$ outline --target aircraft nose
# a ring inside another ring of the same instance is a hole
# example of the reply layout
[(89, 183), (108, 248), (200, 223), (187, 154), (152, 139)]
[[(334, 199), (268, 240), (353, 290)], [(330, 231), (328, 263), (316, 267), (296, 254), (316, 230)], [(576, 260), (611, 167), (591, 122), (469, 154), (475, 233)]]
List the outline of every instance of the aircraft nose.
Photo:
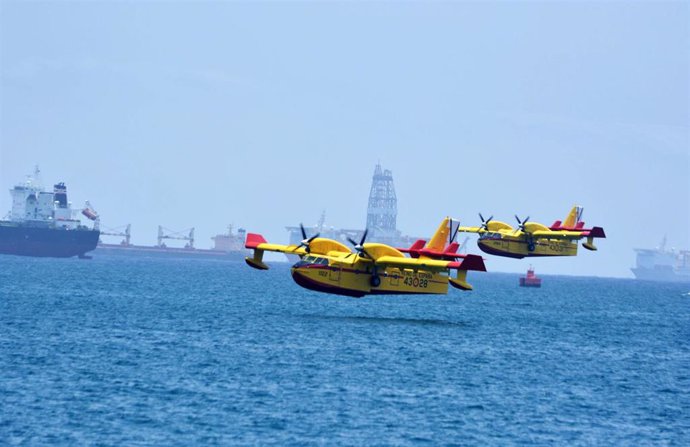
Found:
[(294, 281), (301, 285), (308, 279), (308, 277), (304, 271), (304, 267), (293, 267), (291, 270), (291, 275)]

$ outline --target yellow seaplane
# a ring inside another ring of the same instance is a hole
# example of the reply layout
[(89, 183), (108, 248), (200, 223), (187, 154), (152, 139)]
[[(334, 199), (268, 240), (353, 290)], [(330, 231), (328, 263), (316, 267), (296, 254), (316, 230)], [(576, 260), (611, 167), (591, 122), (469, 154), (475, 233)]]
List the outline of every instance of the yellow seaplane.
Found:
[(480, 227), (460, 227), (459, 232), (479, 233), (478, 247), (483, 251), (490, 254), (507, 257), (518, 258), (544, 256), (577, 256), (578, 243), (580, 239), (586, 238), (582, 245), (586, 249), (595, 251), (594, 238), (606, 238), (604, 229), (600, 227), (584, 228), (585, 223), (581, 220), (583, 208), (579, 206), (574, 206), (564, 221), (557, 220), (549, 227), (539, 223), (529, 221), (529, 217), (522, 220), (516, 215), (518, 225), (516, 229), (504, 222), (494, 221), (492, 216), (485, 220), (480, 212), (479, 216), (482, 223)]
[[(259, 234), (247, 233), (245, 247), (253, 250), (253, 256), (245, 258), (248, 266), (265, 271), (269, 267), (263, 261), (263, 254), (267, 251), (300, 255), (300, 261), (293, 265), (291, 271), (294, 281), (304, 288), (327, 293), (357, 297), (369, 294), (447, 294), (449, 285), (462, 290), (471, 290), (472, 286), (467, 281), (467, 271), (486, 271), (482, 256), (458, 254), (454, 239), (458, 227), (452, 219), (445, 218), (429, 242), (418, 241), (406, 250), (413, 257), (408, 257), (400, 250), (381, 243), (366, 243), (367, 230), (358, 242), (348, 238), (354, 250), (336, 240), (320, 238), (319, 234), (309, 237), (301, 225), (303, 239), (299, 245), (282, 245), (269, 243)], [(457, 271), (456, 278), (451, 276), (452, 269)]]

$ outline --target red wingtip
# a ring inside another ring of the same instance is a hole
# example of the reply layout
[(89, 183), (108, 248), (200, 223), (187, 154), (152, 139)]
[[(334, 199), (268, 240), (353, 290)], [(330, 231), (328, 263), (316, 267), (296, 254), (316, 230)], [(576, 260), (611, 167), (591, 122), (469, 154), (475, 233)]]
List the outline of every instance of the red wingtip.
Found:
[(482, 257), (477, 255), (467, 255), (462, 261), (461, 265), (461, 269), (466, 270), (482, 271), (485, 272), (486, 268)]
[(482, 256), (467, 254), (469, 255), (463, 255), (462, 261), (455, 261), (448, 264), (448, 268), (462, 270), (486, 271), (486, 268)]
[(606, 236), (603, 228), (601, 227), (594, 227), (590, 230), (589, 234), (590, 236), (598, 238), (606, 238)]
[(251, 233), (247, 233), (245, 247), (251, 249), (257, 248), (259, 244), (266, 243), (268, 243), (267, 242), (263, 236), (259, 234)]

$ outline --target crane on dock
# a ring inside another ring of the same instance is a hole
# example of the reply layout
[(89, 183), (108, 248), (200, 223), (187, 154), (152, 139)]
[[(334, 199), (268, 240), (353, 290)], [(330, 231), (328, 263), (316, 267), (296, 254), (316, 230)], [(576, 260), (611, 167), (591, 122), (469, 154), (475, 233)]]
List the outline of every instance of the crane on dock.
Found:
[[(102, 236), (108, 236), (123, 237), (123, 239), (119, 245), (126, 246), (130, 246), (131, 234), (131, 224), (127, 224), (126, 226), (122, 226), (114, 228), (107, 228), (106, 231), (101, 231), (100, 234)], [(124, 228), (124, 230), (120, 229)]]
[(183, 248), (194, 249), (194, 227), (188, 230), (184, 230), (177, 232), (163, 227), (159, 225), (158, 228), (157, 246), (162, 248), (167, 247), (163, 241), (164, 239), (173, 240), (184, 240), (189, 242)]

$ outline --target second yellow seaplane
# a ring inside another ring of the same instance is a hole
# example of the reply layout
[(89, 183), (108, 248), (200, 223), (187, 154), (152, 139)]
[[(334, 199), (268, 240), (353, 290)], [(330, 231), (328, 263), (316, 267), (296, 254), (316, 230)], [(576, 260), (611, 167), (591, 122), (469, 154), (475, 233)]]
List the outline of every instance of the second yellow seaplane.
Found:
[[(354, 251), (339, 241), (319, 237), (319, 233), (309, 238), (301, 225), (303, 240), (299, 245), (288, 245), (270, 244), (260, 234), (247, 233), (246, 248), (253, 249), (253, 256), (245, 258), (248, 265), (257, 269), (265, 270), (269, 267), (263, 261), (264, 251), (278, 252), (299, 255), (301, 259), (291, 269), (293, 279), (296, 283), (305, 288), (322, 292), (355, 297), (361, 297), (368, 294), (447, 294), (449, 285), (462, 290), (471, 290), (472, 286), (467, 281), (467, 271), (486, 271), (482, 256), (457, 254), (457, 243), (453, 242), (457, 229), (452, 219), (445, 218), (429, 242), (418, 241), (408, 250), (414, 257), (406, 257), (400, 250), (381, 243), (366, 243), (367, 230), (358, 241), (347, 238), (354, 247)], [(452, 269), (457, 271), (456, 278), (451, 276)], [(446, 248), (446, 241), (450, 242)]]
[(549, 227), (536, 222), (530, 222), (528, 217), (522, 220), (516, 215), (518, 225), (515, 229), (509, 224), (498, 221), (494, 221), (492, 216), (485, 220), (480, 212), (479, 216), (482, 223), (480, 227), (460, 227), (459, 232), (470, 232), (479, 234), (478, 246), (484, 252), (500, 256), (518, 258), (544, 256), (577, 256), (578, 240), (586, 238), (582, 245), (588, 250), (597, 251), (593, 238), (606, 238), (604, 229), (600, 227), (585, 228), (582, 216), (583, 208), (579, 206), (574, 206), (564, 221), (557, 220)]

